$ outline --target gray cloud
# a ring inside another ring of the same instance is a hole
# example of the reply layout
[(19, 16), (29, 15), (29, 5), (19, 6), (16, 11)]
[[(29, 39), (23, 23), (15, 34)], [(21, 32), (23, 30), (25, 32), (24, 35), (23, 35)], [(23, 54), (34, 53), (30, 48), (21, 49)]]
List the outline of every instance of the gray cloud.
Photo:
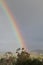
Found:
[[(15, 18), (16, 18), (17, 21), (16, 21), (20, 28), (20, 31), (22, 34), (26, 43), (26, 44), (28, 46), (29, 49), (35, 49), (35, 48), (40, 48), (41, 49), (42, 48), (43, 49), (43, 0), (13, 0), (11, 1), (11, 0), (6, 0), (6, 2), (8, 4), (8, 6), (11, 10)], [(10, 30), (9, 34), (10, 34), (10, 31), (12, 35), (12, 33), (11, 30)], [(6, 31), (7, 34), (7, 31)], [(10, 28), (8, 27), (8, 28)], [(13, 38), (12, 39), (13, 40)], [(7, 23), (7, 22), (6, 22)], [(8, 25), (9, 26), (9, 25)], [(0, 35), (1, 36), (1, 35)], [(6, 38), (7, 39), (7, 38)], [(40, 43), (41, 42), (41, 43)]]

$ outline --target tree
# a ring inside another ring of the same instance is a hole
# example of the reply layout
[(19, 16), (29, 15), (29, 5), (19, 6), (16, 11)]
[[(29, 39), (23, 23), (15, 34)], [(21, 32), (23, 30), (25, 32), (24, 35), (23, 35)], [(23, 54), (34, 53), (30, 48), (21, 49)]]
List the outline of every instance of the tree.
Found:
[(17, 55), (18, 58), (17, 59), (16, 65), (23, 65), (25, 61), (26, 62), (30, 57), (30, 54), (23, 49), (25, 48), (22, 48), (20, 54), (18, 50)]

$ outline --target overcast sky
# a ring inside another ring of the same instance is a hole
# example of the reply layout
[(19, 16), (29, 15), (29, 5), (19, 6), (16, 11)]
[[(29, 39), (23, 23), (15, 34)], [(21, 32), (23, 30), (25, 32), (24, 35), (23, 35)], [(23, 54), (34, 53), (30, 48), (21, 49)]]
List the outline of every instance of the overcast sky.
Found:
[[(26, 45), (29, 50), (31, 50), (31, 49), (43, 49), (43, 0), (6, 0), (6, 2), (10, 9), (11, 10), (15, 18), (16, 18), (17, 21), (16, 20), (17, 23), (20, 26), (20, 30), (22, 34), (26, 43)], [(7, 48), (9, 49), (9, 47), (14, 50), (14, 46), (16, 48), (21, 46), (19, 44), (17, 44), (17, 40), (15, 39), (15, 35), (14, 35), (15, 33), (13, 34), (13, 32), (12, 30), (9, 23), (9, 20), (7, 20), (7, 18), (4, 12), (2, 11), (2, 8), (0, 7), (0, 13), (1, 15), (0, 15), (0, 46), (2, 46), (0, 47), (1, 50), (2, 48), (5, 49), (6, 48), (7, 51)], [(13, 44), (15, 42), (15, 44)], [(5, 44), (4, 46), (3, 44)], [(3, 32), (3, 31), (5, 31)], [(8, 44), (7, 43), (8, 43)], [(7, 45), (6, 45), (7, 44)], [(11, 47), (10, 46), (11, 46)]]

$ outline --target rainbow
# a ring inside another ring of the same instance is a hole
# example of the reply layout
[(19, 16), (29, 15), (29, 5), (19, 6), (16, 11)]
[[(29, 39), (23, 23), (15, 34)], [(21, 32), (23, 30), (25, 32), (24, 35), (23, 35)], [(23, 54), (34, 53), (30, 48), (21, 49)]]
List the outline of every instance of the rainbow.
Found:
[(11, 25), (13, 31), (16, 32), (16, 36), (21, 46), (22, 49), (22, 47), (26, 49), (26, 46), (24, 40), (20, 31), (19, 28), (18, 24), (16, 22), (16, 20), (15, 20), (13, 15), (11, 11), (6, 3), (7, 2), (0, 1), (1, 7), (2, 5), (3, 10), (6, 14), (9, 20), (9, 22)]

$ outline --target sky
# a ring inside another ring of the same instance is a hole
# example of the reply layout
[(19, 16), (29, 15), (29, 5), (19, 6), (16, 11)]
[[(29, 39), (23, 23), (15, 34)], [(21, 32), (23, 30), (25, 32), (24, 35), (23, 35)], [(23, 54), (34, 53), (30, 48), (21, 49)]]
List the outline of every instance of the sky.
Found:
[[(11, 11), (12, 11), (12, 13), (13, 13), (14, 17), (15, 17), (16, 21), (20, 28), (20, 30), (22, 34), (25, 41), (25, 43), (27, 47), (29, 50), (34, 50), (34, 49), (42, 49), (43, 50), (43, 0), (5, 0), (9, 8), (10, 8)], [(5, 13), (3, 13), (2, 9), (0, 8), (0, 13), (1, 15), (0, 15), (0, 49), (9, 50), (10, 49), (10, 50), (14, 50), (14, 48), (20, 47), (19, 43), (18, 45), (12, 30), (11, 29), (9, 22), (7, 19), (6, 15), (5, 15)], [(3, 29), (5, 30), (3, 31)], [(15, 41), (15, 44), (14, 44)], [(9, 48), (9, 47), (11, 47)], [(7, 44), (7, 45), (6, 44)], [(10, 48), (11, 48), (11, 49)]]

